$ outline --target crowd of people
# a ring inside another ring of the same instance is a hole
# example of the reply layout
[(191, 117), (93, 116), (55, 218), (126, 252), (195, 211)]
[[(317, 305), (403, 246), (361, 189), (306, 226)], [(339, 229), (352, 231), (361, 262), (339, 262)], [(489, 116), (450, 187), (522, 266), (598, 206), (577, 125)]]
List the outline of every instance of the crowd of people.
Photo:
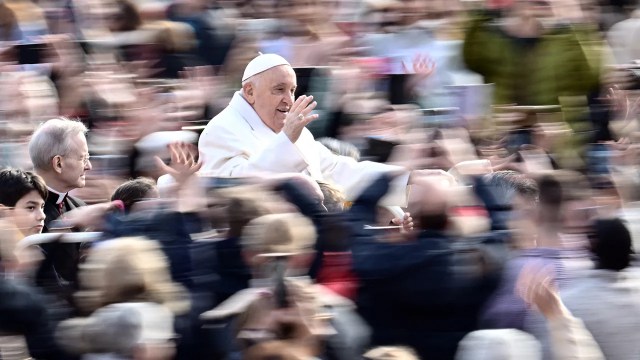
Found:
[(634, 35), (640, 27), (635, 2), (628, 0), (321, 0), (210, 0), (4, 0), (0, 10), (0, 359), (223, 360), (485, 359), (630, 360), (640, 355), (640, 274), (634, 249), (640, 246), (639, 112), (640, 60)]

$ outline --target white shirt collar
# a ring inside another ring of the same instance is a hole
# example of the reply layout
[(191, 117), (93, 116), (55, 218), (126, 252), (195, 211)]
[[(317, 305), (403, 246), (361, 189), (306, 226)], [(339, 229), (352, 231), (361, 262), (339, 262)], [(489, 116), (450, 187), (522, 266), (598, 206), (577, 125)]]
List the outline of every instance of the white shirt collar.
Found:
[(62, 203), (64, 199), (67, 195), (69, 193), (62, 193), (55, 190), (48, 186), (47, 187), (48, 191), (50, 192), (58, 195), (58, 199), (56, 200), (56, 204), (58, 204)]
[(270, 136), (276, 135), (276, 133), (272, 130), (261, 120), (259, 116), (253, 108), (242, 96), (240, 91), (237, 91), (234, 95), (232, 99), (229, 104), (233, 109), (237, 111), (248, 124), (254, 132)]

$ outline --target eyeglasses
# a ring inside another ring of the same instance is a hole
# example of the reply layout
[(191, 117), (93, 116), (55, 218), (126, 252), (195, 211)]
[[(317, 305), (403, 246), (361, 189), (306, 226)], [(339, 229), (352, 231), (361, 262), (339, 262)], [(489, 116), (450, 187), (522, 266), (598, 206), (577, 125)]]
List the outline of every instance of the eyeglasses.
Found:
[[(87, 167), (86, 166), (90, 163), (90, 156), (91, 155), (87, 154), (81, 157), (82, 158), (76, 159), (81, 162), (82, 162), (83, 166)], [(68, 155), (60, 155), (63, 157), (68, 157)]]

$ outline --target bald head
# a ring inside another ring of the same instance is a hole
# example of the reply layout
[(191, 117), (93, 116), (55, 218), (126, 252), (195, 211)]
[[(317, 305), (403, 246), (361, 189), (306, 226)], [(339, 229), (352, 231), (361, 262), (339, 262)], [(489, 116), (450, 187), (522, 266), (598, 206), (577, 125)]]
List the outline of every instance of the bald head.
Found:
[(409, 197), (409, 208), (412, 215), (417, 221), (419, 229), (426, 230), (442, 231), (446, 229), (448, 220), (447, 215), (448, 202), (446, 197), (447, 191), (446, 186), (436, 179), (428, 177), (422, 177), (415, 180), (412, 185)]

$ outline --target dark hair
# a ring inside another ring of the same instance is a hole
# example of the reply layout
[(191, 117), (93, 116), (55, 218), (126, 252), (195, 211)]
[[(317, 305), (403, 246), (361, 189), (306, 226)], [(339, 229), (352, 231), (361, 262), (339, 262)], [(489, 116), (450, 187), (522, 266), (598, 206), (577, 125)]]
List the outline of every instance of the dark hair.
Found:
[(538, 184), (540, 193), (539, 197), (540, 211), (540, 222), (546, 224), (545, 226), (561, 227), (565, 218), (564, 207), (568, 202), (586, 200), (590, 198), (590, 187), (585, 177), (577, 172), (566, 170), (557, 170), (552, 173), (544, 175), (538, 179)]
[(540, 204), (547, 205), (558, 206), (569, 201), (576, 201), (591, 198), (590, 187), (586, 178), (579, 173), (566, 170), (557, 170), (550, 174), (542, 176), (538, 181), (540, 193)]
[(539, 183), (540, 193), (540, 203), (544, 205), (559, 207), (563, 202), (564, 193), (562, 184), (558, 180), (553, 177), (549, 176), (545, 176), (540, 179)]
[(12, 36), (18, 24), (16, 16), (14, 12), (4, 3), (0, 3), (0, 41), (12, 41)]
[(498, 171), (485, 175), (484, 179), (485, 183), (491, 189), (492, 193), (500, 205), (511, 205), (516, 194), (519, 195), (529, 202), (533, 203), (537, 202), (539, 195), (538, 183), (526, 175), (513, 171), (505, 170), (503, 171)]
[(621, 271), (629, 266), (633, 252), (631, 236), (627, 228), (621, 220), (616, 217), (611, 219), (601, 219), (596, 221), (593, 227), (594, 232), (590, 239), (592, 252), (597, 258), (596, 262), (599, 269), (603, 269), (617, 271)]
[(419, 214), (417, 217), (418, 222), (422, 230), (440, 231), (444, 231), (447, 229), (449, 222), (448, 214), (444, 212), (439, 212), (435, 213), (431, 213)]
[(41, 196), (43, 200), (46, 200), (48, 193), (44, 180), (38, 175), (34, 173), (17, 169), (5, 169), (0, 171), (0, 204), (10, 207), (14, 207), (21, 198), (33, 191), (36, 191)]
[(229, 220), (229, 229), (228, 233), (230, 237), (240, 237), (245, 227), (252, 220), (262, 216), (268, 214), (267, 209), (256, 199), (251, 198), (231, 197), (228, 204), (229, 208), (228, 212)]
[(117, 31), (132, 31), (138, 29), (142, 24), (142, 19), (138, 9), (133, 3), (127, 0), (116, 0), (117, 12), (114, 17), (118, 22), (118, 27), (112, 30)]
[(156, 185), (154, 181), (148, 178), (141, 177), (136, 179), (130, 180), (120, 185), (114, 192), (111, 197), (111, 201), (120, 200), (123, 202), (125, 208), (125, 212), (129, 212), (134, 204), (146, 198), (149, 191), (155, 189)]

